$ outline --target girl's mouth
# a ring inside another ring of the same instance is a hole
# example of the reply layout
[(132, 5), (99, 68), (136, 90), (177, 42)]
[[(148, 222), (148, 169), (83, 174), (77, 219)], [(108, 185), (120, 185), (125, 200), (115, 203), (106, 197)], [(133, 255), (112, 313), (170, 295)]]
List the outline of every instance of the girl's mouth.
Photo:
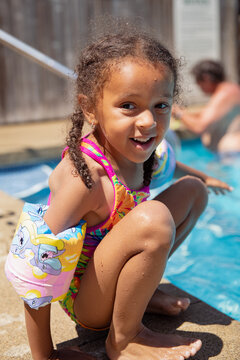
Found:
[(139, 142), (143, 144), (147, 143), (151, 138), (143, 139), (137, 138), (133, 138), (131, 139), (137, 142)]
[(152, 143), (154, 139), (153, 137), (150, 137), (148, 138), (143, 139), (139, 138), (130, 138), (130, 139), (135, 146), (140, 149), (141, 148), (142, 150), (146, 150), (151, 144), (152, 146)]

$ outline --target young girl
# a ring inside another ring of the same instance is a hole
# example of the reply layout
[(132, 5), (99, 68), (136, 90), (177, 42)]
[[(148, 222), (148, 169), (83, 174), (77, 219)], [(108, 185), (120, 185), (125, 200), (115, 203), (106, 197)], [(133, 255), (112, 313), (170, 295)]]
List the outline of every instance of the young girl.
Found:
[[(172, 103), (177, 90), (177, 63), (168, 50), (157, 41), (141, 33), (130, 33), (126, 31), (115, 35), (107, 35), (89, 46), (82, 53), (77, 70), (77, 84), (78, 102), (72, 118), (72, 124), (63, 158), (50, 177), (51, 198), (49, 207), (27, 210), (32, 220), (40, 216), (38, 228), (45, 226), (49, 235), (57, 241), (63, 238), (66, 231), (70, 231), (71, 239), (84, 239), (84, 225), (88, 224), (83, 246), (71, 284), (66, 280), (62, 286), (69, 287), (68, 291), (62, 289), (60, 296), (63, 309), (79, 325), (96, 330), (109, 329), (106, 341), (106, 353), (111, 360), (160, 359), (172, 360), (186, 359), (195, 354), (201, 347), (201, 341), (178, 336), (173, 334), (167, 335), (151, 331), (141, 323), (145, 311), (162, 314), (175, 315), (189, 307), (189, 298), (173, 298), (158, 289), (168, 258), (189, 234), (207, 203), (207, 185), (218, 191), (230, 190), (227, 184), (178, 163), (176, 167), (181, 173), (190, 175), (181, 178), (152, 200), (147, 201), (151, 177), (162, 183), (171, 177), (175, 167), (174, 156), (170, 147), (163, 139), (169, 125)], [(50, 328), (50, 303), (55, 296), (44, 298), (46, 302), (39, 305), (43, 297), (28, 301), (23, 295), (25, 302), (26, 324), (33, 360), (58, 359), (91, 359), (88, 355), (69, 349), (58, 351), (53, 350)], [(42, 249), (42, 257), (38, 262), (34, 256), (34, 267), (41, 263), (41, 270), (56, 278), (60, 277), (58, 269), (68, 260), (63, 258), (68, 242), (63, 239), (65, 243), (53, 251)], [(92, 132), (83, 138), (82, 130), (85, 120), (92, 126)], [(21, 227), (20, 246), (24, 244), (24, 227), (21, 222)], [(9, 279), (13, 273), (9, 259), (6, 268)], [(43, 243), (43, 235), (35, 235), (36, 244)], [(48, 281), (46, 285), (54, 290), (56, 286)], [(53, 262), (58, 254), (58, 262)]]

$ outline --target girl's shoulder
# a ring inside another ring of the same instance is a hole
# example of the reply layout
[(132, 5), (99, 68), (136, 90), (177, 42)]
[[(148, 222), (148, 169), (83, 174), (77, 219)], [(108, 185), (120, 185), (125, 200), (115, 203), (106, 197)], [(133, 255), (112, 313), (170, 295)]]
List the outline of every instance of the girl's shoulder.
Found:
[[(86, 220), (88, 223), (89, 214), (96, 211), (100, 206), (102, 201), (101, 196), (102, 193), (101, 188), (102, 185), (100, 180), (101, 178), (98, 173), (99, 171), (96, 166), (92, 169), (94, 184), (91, 190), (87, 188), (80, 176), (76, 171), (76, 170), (67, 153), (66, 155), (60, 162), (56, 168), (55, 168), (50, 176), (49, 183), (51, 194), (51, 202), (48, 211), (48, 220), (53, 229), (58, 232), (75, 225), (82, 219)], [(91, 159), (86, 159), (87, 165), (90, 166)]]
[[(68, 154), (67, 153), (50, 175), (49, 182), (50, 191), (55, 192), (60, 191), (65, 188), (72, 188), (76, 191), (78, 188), (82, 192), (89, 192), (83, 181), (77, 171)], [(102, 169), (101, 165), (88, 156), (84, 154), (82, 154), (89, 169), (91, 169), (91, 173), (95, 186), (92, 187), (95, 188), (99, 181), (99, 177), (101, 176)]]

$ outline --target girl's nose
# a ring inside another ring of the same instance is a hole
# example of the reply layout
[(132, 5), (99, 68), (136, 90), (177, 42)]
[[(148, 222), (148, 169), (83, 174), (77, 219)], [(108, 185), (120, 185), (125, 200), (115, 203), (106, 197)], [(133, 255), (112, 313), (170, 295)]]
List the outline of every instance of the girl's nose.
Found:
[(137, 126), (142, 127), (148, 128), (152, 128), (156, 126), (156, 122), (154, 116), (154, 114), (149, 110), (145, 110), (147, 111), (142, 112), (139, 116), (137, 120)]

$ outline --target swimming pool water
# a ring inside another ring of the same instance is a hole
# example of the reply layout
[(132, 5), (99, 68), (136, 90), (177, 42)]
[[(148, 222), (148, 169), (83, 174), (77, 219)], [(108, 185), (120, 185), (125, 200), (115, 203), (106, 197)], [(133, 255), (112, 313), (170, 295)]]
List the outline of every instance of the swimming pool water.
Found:
[(216, 195), (210, 192), (208, 206), (191, 233), (182, 245), (173, 255), (169, 261), (164, 276), (177, 286), (188, 292), (235, 319), (240, 321), (240, 210), (240, 190), (239, 186), (240, 170), (240, 156), (233, 156), (225, 159), (221, 159), (204, 148), (202, 146), (199, 140), (194, 141), (186, 141), (182, 143), (182, 150), (178, 160), (183, 162), (221, 180), (226, 182), (234, 188), (232, 192), (225, 195)]
[(48, 181), (49, 176), (58, 163), (60, 159), (51, 160), (34, 164), (14, 166), (11, 166), (7, 168), (0, 168), (0, 189), (5, 192), (17, 198), (19, 198), (25, 201), (35, 203), (42, 203), (47, 204), (49, 194)]
[[(240, 321), (240, 213), (239, 209), (240, 199), (240, 189), (239, 185), (240, 171), (240, 156), (231, 157), (227, 159), (220, 159), (202, 146), (199, 140), (190, 140), (182, 142), (182, 148), (178, 156), (178, 160), (220, 179), (226, 182), (234, 188), (232, 193), (217, 196), (213, 193), (209, 193), (209, 204), (190, 235), (169, 260), (164, 276), (177, 286), (202, 300), (235, 319)], [(52, 170), (58, 164), (59, 158), (48, 162), (5, 169), (0, 169), (0, 189), (14, 196), (29, 202), (46, 204), (49, 195), (48, 178)]]

